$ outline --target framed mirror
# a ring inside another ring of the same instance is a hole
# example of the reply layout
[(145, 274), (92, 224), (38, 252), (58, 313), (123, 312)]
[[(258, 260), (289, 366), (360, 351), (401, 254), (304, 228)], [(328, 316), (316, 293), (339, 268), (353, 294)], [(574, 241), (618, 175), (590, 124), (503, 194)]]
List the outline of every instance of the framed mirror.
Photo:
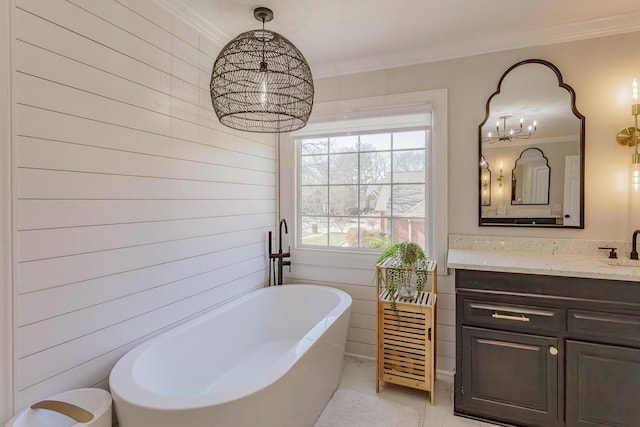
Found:
[[(585, 118), (576, 110), (574, 90), (564, 82), (560, 70), (549, 62), (538, 58), (517, 62), (503, 74), (498, 83), (497, 90), (487, 99), (485, 120), (479, 125), (479, 225), (484, 226), (518, 226), (584, 228), (584, 150)], [(488, 200), (485, 196), (488, 165), (493, 165), (494, 177), (489, 173)], [(511, 180), (503, 175), (512, 169)]]
[(528, 148), (523, 150), (516, 162), (512, 172), (511, 197), (511, 205), (549, 205), (549, 200), (550, 174), (550, 169), (547, 158), (541, 150), (537, 148)]

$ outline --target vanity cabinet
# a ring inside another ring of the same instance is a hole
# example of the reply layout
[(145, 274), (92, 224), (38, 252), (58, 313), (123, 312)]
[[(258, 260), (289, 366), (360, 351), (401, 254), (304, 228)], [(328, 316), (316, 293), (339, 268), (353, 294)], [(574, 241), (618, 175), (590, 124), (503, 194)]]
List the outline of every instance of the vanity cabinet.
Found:
[(498, 414), (501, 420), (519, 420), (523, 423), (556, 427), (558, 411), (558, 360), (557, 356), (550, 354), (549, 349), (557, 348), (558, 342), (555, 338), (518, 333), (513, 333), (482, 328), (462, 327), (462, 345), (466, 350), (462, 355), (462, 371), (468, 374), (462, 378), (462, 399), (461, 406), (474, 414), (489, 417)]
[(566, 389), (567, 397), (566, 420), (568, 426), (640, 426), (640, 349), (567, 340), (566, 349)]
[(457, 338), (457, 363), (455, 379), (455, 412), (459, 415), (490, 420), (507, 425), (548, 427), (553, 426), (640, 426), (640, 283), (606, 280), (467, 270), (456, 270)]

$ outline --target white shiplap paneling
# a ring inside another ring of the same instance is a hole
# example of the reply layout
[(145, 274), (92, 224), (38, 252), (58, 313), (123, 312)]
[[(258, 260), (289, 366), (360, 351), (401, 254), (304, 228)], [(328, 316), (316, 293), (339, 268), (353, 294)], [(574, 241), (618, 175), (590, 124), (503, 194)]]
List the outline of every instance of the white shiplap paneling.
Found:
[(238, 295), (264, 285), (264, 232), (273, 227), (276, 209), (276, 165), (274, 136), (234, 132), (218, 125), (207, 93), (210, 68), (219, 47), (151, 2), (116, 0), (16, 0), (13, 12), (13, 129), (11, 141), (16, 160), (11, 170), (16, 183), (14, 196), (16, 245), (14, 253), (15, 357), (15, 410), (58, 391), (87, 386), (106, 386), (109, 372), (116, 360), (136, 343)]
[(12, 329), (13, 307), (11, 275), (12, 267), (12, 222), (13, 218), (12, 193), (12, 181), (11, 177), (12, 167), (11, 136), (11, 66), (10, 56), (11, 24), (12, 15), (10, 1), (0, 1), (0, 91), (4, 94), (0, 99), (0, 251), (3, 255), (0, 259), (0, 425), (9, 419), (13, 409), (13, 384)]
[[(292, 272), (286, 274), (286, 283), (315, 283), (334, 287), (344, 290), (352, 296), (353, 300), (347, 346), (347, 352), (353, 354), (375, 359), (377, 350), (376, 297), (375, 268), (376, 254), (359, 254), (354, 262), (344, 261), (351, 259), (344, 254), (326, 255), (313, 251), (296, 251), (292, 264)], [(437, 326), (437, 355), (436, 366), (437, 370), (451, 374), (455, 369), (455, 289), (453, 276), (439, 275), (438, 280)], [(320, 257), (324, 260), (317, 262), (313, 260)], [(327, 269), (327, 264), (332, 266)]]

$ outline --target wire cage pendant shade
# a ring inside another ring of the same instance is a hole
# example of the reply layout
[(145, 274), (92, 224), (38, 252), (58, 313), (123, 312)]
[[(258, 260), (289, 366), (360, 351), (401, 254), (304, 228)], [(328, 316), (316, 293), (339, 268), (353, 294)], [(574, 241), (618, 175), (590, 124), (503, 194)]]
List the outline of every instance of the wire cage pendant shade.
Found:
[(312, 110), (314, 91), (311, 70), (301, 52), (288, 40), (278, 33), (264, 29), (264, 23), (272, 18), (272, 12), (265, 8), (259, 8), (254, 11), (254, 16), (263, 22), (263, 28), (242, 33), (229, 42), (222, 50), (214, 62), (210, 85), (210, 90), (213, 107), (220, 122), (228, 127), (244, 131), (268, 133), (290, 132), (305, 127)]

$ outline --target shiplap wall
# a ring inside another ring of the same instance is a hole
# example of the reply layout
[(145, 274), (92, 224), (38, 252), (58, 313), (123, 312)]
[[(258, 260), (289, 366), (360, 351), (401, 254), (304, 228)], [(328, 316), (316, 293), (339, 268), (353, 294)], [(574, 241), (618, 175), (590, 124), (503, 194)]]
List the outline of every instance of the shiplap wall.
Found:
[(276, 171), (275, 138), (271, 135), (237, 133), (219, 125), (212, 110), (208, 89), (211, 67), (220, 47), (149, 0), (16, 0), (12, 14), (13, 80), (14, 222), (16, 240), (14, 267), (15, 410), (58, 391), (90, 386), (106, 387), (111, 366), (129, 349), (156, 333), (238, 295), (264, 285), (265, 280), (265, 234), (276, 222)]
[(12, 313), (11, 260), (12, 256), (11, 249), (11, 147), (10, 115), (11, 107), (11, 69), (10, 65), (11, 25), (11, 2), (7, 0), (0, 0), (0, 91), (1, 95), (0, 100), (0, 426), (10, 417), (13, 410), (13, 405), (12, 338)]
[[(286, 274), (286, 283), (312, 283), (339, 288), (350, 294), (353, 299), (346, 352), (351, 354), (372, 358), (376, 358), (377, 344), (377, 312), (375, 270), (376, 254), (364, 254), (334, 255), (323, 256), (319, 253), (308, 253), (296, 252), (292, 257), (292, 271)], [(436, 370), (451, 375), (455, 369), (455, 285), (453, 276), (438, 275), (436, 347)]]

